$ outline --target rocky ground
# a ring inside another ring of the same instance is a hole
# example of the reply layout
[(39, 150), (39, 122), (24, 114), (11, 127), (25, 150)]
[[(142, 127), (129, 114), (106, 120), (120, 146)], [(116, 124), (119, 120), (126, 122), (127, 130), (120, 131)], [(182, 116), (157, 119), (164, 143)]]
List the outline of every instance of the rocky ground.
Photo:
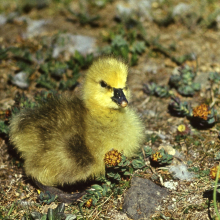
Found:
[[(220, 92), (219, 87), (220, 75), (220, 4), (218, 0), (190, 1), (179, 2), (175, 0), (163, 1), (151, 0), (127, 1), (99, 0), (93, 1), (61, 0), (21, 1), (9, 0), (0, 2), (0, 112), (1, 116), (0, 131), (0, 188), (1, 192), (0, 207), (0, 219), (41, 219), (33, 216), (33, 212), (44, 220), (49, 208), (55, 209), (59, 203), (56, 200), (49, 204), (39, 202), (39, 196), (36, 188), (30, 180), (25, 175), (22, 168), (23, 163), (8, 141), (8, 121), (10, 117), (10, 108), (16, 104), (14, 100), (18, 92), (25, 95), (29, 100), (33, 101), (35, 96), (41, 92), (55, 90), (60, 92), (78, 93), (85, 72), (94, 58), (103, 54), (112, 54), (123, 57), (130, 64), (129, 86), (132, 92), (132, 100), (131, 104), (138, 112), (144, 121), (146, 129), (146, 141), (142, 149), (152, 149), (151, 155), (146, 153), (144, 160), (144, 166), (139, 169), (134, 169), (133, 176), (138, 176), (149, 180), (166, 191), (164, 195), (156, 199), (152, 197), (155, 206), (150, 215), (144, 212), (144, 208), (136, 209), (136, 213), (123, 213), (124, 208), (123, 204), (129, 188), (132, 176), (127, 178), (123, 177), (116, 185), (119, 190), (117, 194), (112, 191), (98, 200), (96, 204), (79, 206), (75, 204), (65, 206), (65, 215), (59, 219), (67, 219), (69, 213), (69, 219), (195, 219), (218, 219), (213, 206), (218, 206), (218, 198), (213, 200), (214, 179), (209, 172), (218, 161), (219, 141), (219, 102)], [(160, 150), (162, 148), (173, 158), (169, 161)], [(182, 71), (189, 67), (187, 74), (182, 79), (179, 70)], [(178, 97), (180, 102), (171, 101), (171, 97)], [(139, 183), (138, 193), (142, 188)], [(149, 195), (142, 195), (150, 199)], [(202, 103), (204, 107), (198, 108)], [(89, 183), (88, 188), (94, 183)]]

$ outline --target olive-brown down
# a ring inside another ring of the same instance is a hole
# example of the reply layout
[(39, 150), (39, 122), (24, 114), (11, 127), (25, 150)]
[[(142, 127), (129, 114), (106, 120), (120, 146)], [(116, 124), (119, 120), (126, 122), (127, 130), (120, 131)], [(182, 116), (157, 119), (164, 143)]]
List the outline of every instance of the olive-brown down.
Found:
[(129, 101), (129, 90), (127, 86), (127, 80), (128, 68), (126, 64), (119, 60), (111, 57), (104, 57), (97, 60), (92, 64), (87, 73), (83, 84), (81, 97), (71, 97), (66, 95), (56, 98), (50, 98), (47, 103), (33, 109), (24, 109), (10, 120), (10, 141), (21, 154), (24, 161), (24, 166), (26, 174), (43, 184), (49, 186), (53, 186), (66, 184), (73, 184), (77, 182), (86, 180), (105, 173), (104, 157), (108, 151), (115, 149), (122, 153), (128, 157), (132, 157), (140, 147), (144, 139), (144, 127), (135, 111), (127, 105)]

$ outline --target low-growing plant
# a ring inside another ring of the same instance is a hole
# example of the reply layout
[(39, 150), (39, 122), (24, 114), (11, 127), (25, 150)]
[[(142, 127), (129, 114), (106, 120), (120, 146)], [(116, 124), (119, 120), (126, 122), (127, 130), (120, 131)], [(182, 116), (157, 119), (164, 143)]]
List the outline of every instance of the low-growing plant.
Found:
[(171, 97), (172, 101), (169, 104), (168, 108), (171, 114), (178, 116), (185, 117), (185, 116), (190, 120), (192, 124), (197, 125), (202, 127), (211, 126), (216, 122), (219, 117), (214, 107), (210, 108), (207, 104), (204, 104), (204, 103), (194, 108), (191, 107), (191, 104), (188, 104), (188, 102), (181, 102), (179, 98), (177, 97)]
[(168, 97), (172, 96), (173, 93), (172, 90), (170, 90), (168, 86), (162, 86), (155, 84), (157, 83), (152, 82), (151, 83), (145, 84), (144, 85), (143, 90), (146, 94), (150, 95), (154, 95), (158, 97), (165, 98), (163, 97)]
[(196, 76), (196, 74), (190, 66), (186, 65), (182, 66), (184, 67), (179, 68), (179, 72), (180, 73), (171, 75), (169, 82), (170, 86), (176, 88), (178, 92), (182, 95), (187, 96), (192, 96), (196, 93), (194, 92), (200, 91), (201, 87), (200, 83), (195, 83), (194, 80)]
[(196, 74), (191, 67), (190, 67), (186, 65), (180, 68), (179, 69), (179, 74), (172, 74), (169, 80), (169, 87), (165, 85), (164, 86), (160, 86), (153, 82), (145, 84), (144, 85), (143, 89), (146, 94), (150, 95), (154, 95), (162, 98), (165, 97), (169, 97), (173, 95), (173, 93), (171, 89), (174, 88), (176, 89), (178, 93), (184, 96), (193, 96), (196, 92), (200, 91), (201, 87), (200, 83), (197, 83), (193, 82), (194, 78), (195, 78)]
[(22, 219), (42, 220), (72, 220), (77, 219), (76, 215), (72, 214), (65, 214), (64, 212), (65, 208), (65, 204), (64, 203), (60, 203), (55, 209), (49, 208), (46, 214), (42, 214), (38, 212), (33, 212), (27, 217), (24, 216)]
[(151, 155), (151, 160), (154, 162), (158, 163), (159, 165), (170, 164), (171, 164), (172, 160), (173, 160), (173, 156), (169, 154), (162, 148), (161, 149), (157, 151)]
[(110, 41), (110, 45), (107, 46), (101, 49), (102, 53), (107, 54), (113, 54), (117, 56), (121, 57), (127, 61), (129, 61), (130, 65), (133, 66), (137, 64), (138, 62), (139, 56), (145, 52), (146, 47), (145, 42), (139, 39), (138, 38), (137, 31), (139, 30), (135, 30), (125, 29), (125, 27), (121, 25), (119, 25), (120, 29), (116, 27), (116, 32), (114, 29), (114, 32), (110, 32), (109, 36), (104, 40), (109, 41)]
[(186, 102), (181, 102), (179, 97), (171, 97), (171, 102), (169, 104), (168, 108), (171, 114), (174, 115), (182, 117), (189, 116), (193, 115), (192, 114), (192, 108), (190, 103), (189, 105), (189, 103), (185, 101)]
[(73, 11), (72, 9), (68, 8), (68, 11), (79, 20), (80, 24), (83, 25), (89, 24), (90, 25), (95, 25), (95, 22), (100, 19), (100, 16), (99, 15), (91, 16), (81, 7), (81, 11), (79, 12)]

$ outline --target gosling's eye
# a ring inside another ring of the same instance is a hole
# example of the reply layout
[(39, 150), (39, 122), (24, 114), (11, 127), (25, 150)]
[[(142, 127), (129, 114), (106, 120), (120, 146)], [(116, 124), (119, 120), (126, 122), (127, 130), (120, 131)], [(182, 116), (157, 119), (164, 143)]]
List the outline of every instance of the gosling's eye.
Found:
[(103, 81), (101, 81), (100, 84), (102, 87), (107, 87), (107, 83)]

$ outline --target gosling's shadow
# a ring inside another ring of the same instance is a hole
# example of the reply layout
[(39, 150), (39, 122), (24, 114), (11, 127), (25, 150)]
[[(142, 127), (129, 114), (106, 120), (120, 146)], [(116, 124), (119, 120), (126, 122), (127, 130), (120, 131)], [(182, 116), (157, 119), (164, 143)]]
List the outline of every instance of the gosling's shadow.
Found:
[[(213, 217), (212, 218), (210, 210), (211, 204), (211, 200), (213, 200), (213, 190), (206, 190), (205, 192), (204, 190), (203, 197), (204, 198), (208, 198), (208, 216), (210, 220), (214, 218)], [(216, 196), (216, 201), (219, 202), (220, 202), (220, 195), (218, 192)]]
[(0, 139), (1, 137), (4, 141), (5, 139), (5, 143), (7, 146), (7, 152), (14, 160), (19, 161), (23, 163), (23, 161), (21, 157), (21, 156), (10, 142), (9, 139), (8, 135), (7, 135), (3, 133), (1, 133), (0, 135)]
[(195, 118), (197, 117), (193, 118), (188, 118), (189, 121), (193, 128), (195, 128), (199, 130), (207, 130), (213, 127), (215, 123), (210, 124), (206, 123), (208, 122), (204, 120), (204, 121), (199, 118)]

